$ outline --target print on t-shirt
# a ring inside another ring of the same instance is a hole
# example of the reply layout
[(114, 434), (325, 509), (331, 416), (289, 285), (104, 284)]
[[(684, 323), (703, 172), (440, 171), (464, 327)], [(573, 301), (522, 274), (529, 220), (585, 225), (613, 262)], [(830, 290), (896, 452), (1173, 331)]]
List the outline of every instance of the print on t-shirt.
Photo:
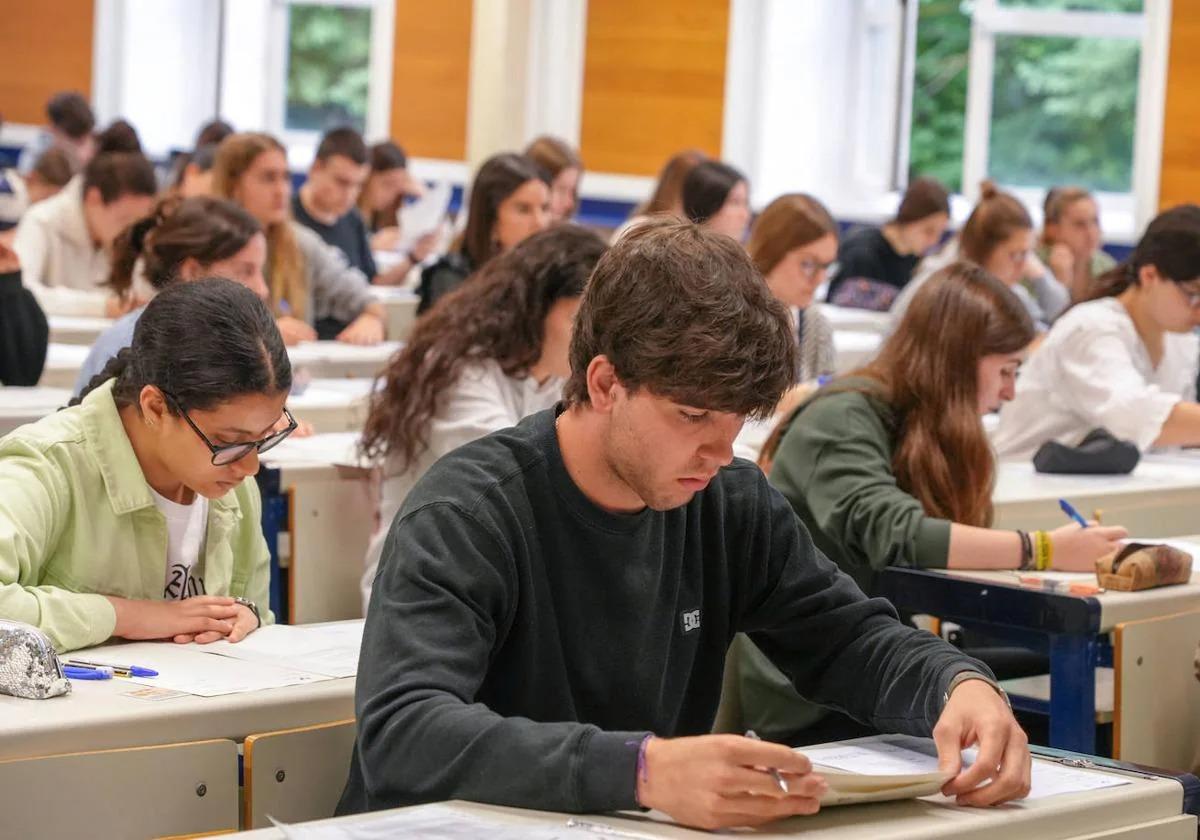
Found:
[(206, 594), (203, 578), (195, 573), (187, 566), (181, 563), (174, 563), (167, 569), (167, 583), (164, 589), (164, 598), (170, 600), (180, 600)]

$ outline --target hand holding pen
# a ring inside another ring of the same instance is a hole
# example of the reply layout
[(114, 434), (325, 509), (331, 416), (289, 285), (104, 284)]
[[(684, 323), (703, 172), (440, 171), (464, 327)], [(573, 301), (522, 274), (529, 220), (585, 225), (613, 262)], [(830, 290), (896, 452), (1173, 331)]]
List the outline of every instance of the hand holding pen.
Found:
[(1050, 569), (1057, 571), (1080, 572), (1094, 572), (1096, 561), (1119, 547), (1120, 541), (1128, 537), (1128, 531), (1123, 527), (1103, 526), (1087, 521), (1066, 499), (1059, 499), (1059, 507), (1073, 523), (1049, 532), (1048, 539), (1051, 545), (1051, 560)]

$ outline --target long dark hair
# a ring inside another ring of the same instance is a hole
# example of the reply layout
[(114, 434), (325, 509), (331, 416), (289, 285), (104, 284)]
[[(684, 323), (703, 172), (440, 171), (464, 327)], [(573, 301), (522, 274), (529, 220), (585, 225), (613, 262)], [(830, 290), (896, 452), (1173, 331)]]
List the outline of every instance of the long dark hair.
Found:
[(682, 195), (683, 210), (687, 218), (694, 223), (701, 224), (716, 214), (724, 204), (733, 188), (739, 183), (746, 180), (745, 176), (735, 168), (719, 161), (710, 160), (700, 162), (690, 170), (683, 182)]
[(113, 245), (112, 267), (106, 285), (120, 296), (129, 293), (137, 260), (142, 259), (143, 273), (151, 286), (158, 291), (177, 281), (180, 266), (190, 257), (205, 265), (233, 257), (257, 234), (263, 232), (260, 224), (241, 207), (229, 201), (208, 197), (181, 199), (169, 197), (160, 201), (151, 214), (136, 222), (119, 235)]
[(580, 296), (590, 273), (606, 249), (604, 241), (593, 232), (571, 223), (535, 234), (491, 262), (458, 289), (444, 297), (427, 315), (419, 319), (404, 349), (394, 357), (384, 375), (384, 387), (373, 397), (360, 448), (367, 457), (397, 456), (405, 469), (428, 445), (428, 426), (465, 365), (474, 360), (494, 359), (508, 377), (525, 376), (541, 355), (545, 317), (557, 300)]
[(152, 300), (137, 322), (131, 346), (110, 360), (102, 372), (93, 378), (79, 399), (114, 377), (113, 396), (118, 407), (137, 405), (142, 388), (150, 384), (171, 395), (170, 411), (208, 410), (232, 398), (251, 393), (273, 395), (291, 390), (292, 374), (286, 349), (269, 308), (251, 291), (238, 283), (220, 278), (211, 278), (169, 286)]
[(1131, 286), (1138, 284), (1142, 266), (1153, 265), (1163, 278), (1176, 282), (1187, 282), (1200, 276), (1200, 205), (1186, 204), (1171, 208), (1159, 214), (1149, 225), (1129, 258), (1096, 279), (1087, 300), (1092, 300), (1119, 295)]
[(497, 219), (499, 205), (524, 184), (537, 179), (549, 186), (550, 181), (548, 174), (527, 157), (513, 153), (503, 153), (492, 156), (481, 166), (471, 186), (467, 222), (461, 241), (461, 249), (467, 256), (473, 269), (477, 269), (488, 261), (495, 253), (493, 234)]

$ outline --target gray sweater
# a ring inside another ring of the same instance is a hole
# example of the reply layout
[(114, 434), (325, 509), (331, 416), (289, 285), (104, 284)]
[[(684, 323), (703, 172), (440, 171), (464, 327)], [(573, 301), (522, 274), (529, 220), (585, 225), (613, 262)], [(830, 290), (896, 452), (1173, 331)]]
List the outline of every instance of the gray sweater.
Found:
[(294, 221), (292, 227), (295, 238), (304, 260), (306, 286), (308, 298), (305, 310), (310, 323), (323, 318), (331, 318), (345, 322), (353, 321), (373, 299), (368, 278), (360, 271), (349, 264), (344, 254), (338, 249), (325, 243), (315, 232)]

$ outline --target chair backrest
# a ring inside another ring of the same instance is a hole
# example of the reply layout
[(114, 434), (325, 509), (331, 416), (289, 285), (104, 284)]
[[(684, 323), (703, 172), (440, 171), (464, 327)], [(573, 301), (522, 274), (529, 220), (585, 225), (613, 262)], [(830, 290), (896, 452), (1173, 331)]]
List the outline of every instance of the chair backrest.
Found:
[(0, 788), (9, 807), (5, 809), (0, 831), (5, 837), (70, 837), (113, 838), (146, 837), (236, 831), (238, 827), (238, 780), (237, 745), (229, 739), (214, 740), (14, 759), (0, 762)]
[(1191, 771), (1197, 764), (1197, 748), (1200, 743), (1200, 684), (1194, 674), (1194, 659), (1200, 637), (1200, 610), (1117, 624), (1114, 636), (1114, 721), (1113, 746), (1114, 758), (1174, 770)]
[(355, 736), (355, 720), (340, 721), (246, 736), (244, 743), (244, 828), (249, 829), (271, 826), (268, 815), (284, 822), (300, 822), (331, 817), (346, 783)]

